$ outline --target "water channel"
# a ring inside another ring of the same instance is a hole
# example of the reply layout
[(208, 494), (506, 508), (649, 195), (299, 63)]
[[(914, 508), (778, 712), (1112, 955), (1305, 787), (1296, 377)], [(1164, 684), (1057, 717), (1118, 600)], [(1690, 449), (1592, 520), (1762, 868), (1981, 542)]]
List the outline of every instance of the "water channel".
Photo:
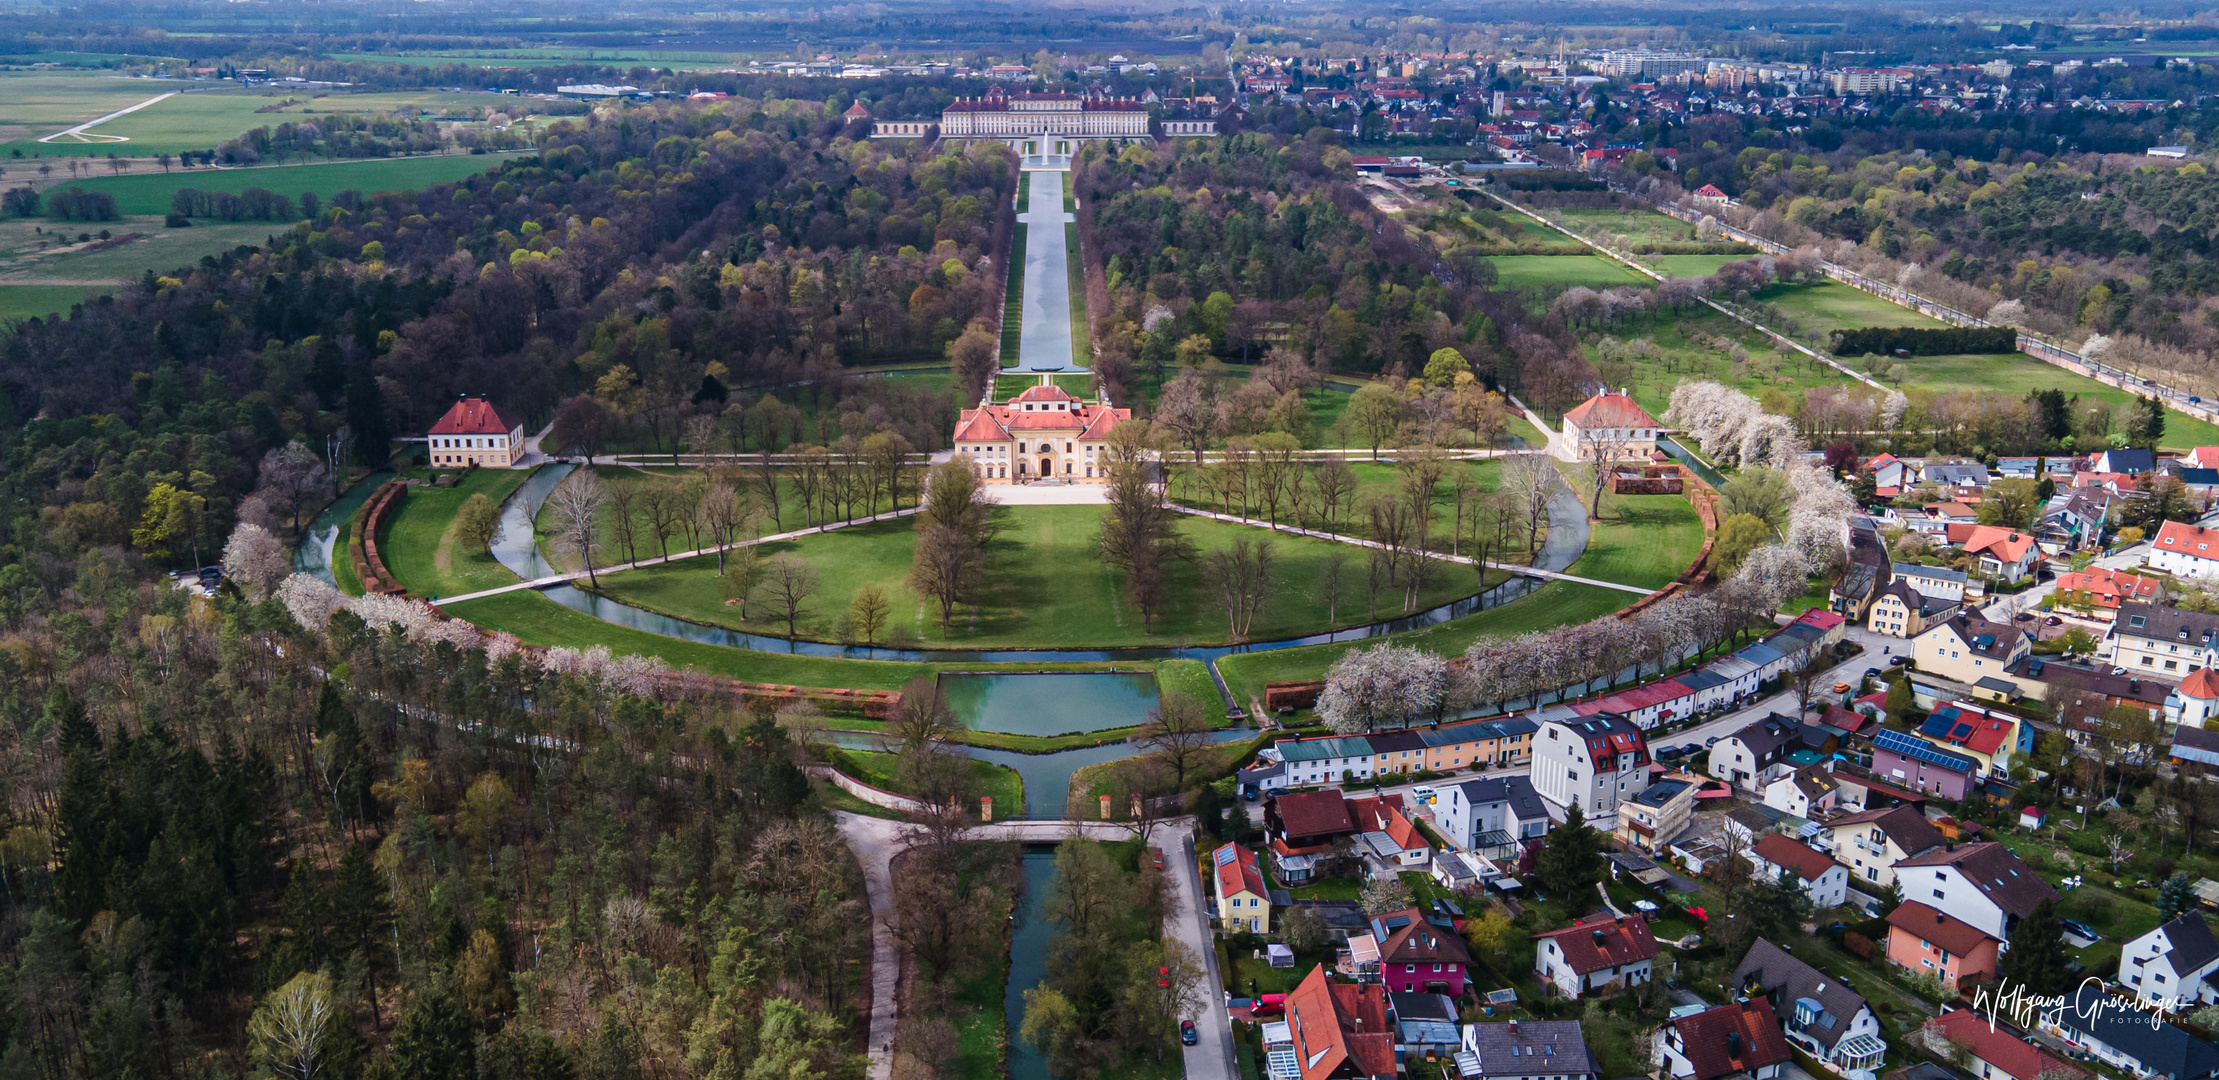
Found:
[(376, 472), (358, 482), (317, 515), (293, 553), (293, 566), (296, 572), (306, 573), (336, 585), (332, 568), (339, 539), (351, 517), (377, 488), (392, 478), (391, 472)]
[(1052, 1080), (1044, 1054), (1023, 1038), (1020, 1032), (1024, 1008), (1024, 991), (1038, 986), (1047, 977), (1046, 960), (1050, 927), (1044, 916), (1044, 903), (1054, 871), (1055, 857), (1051, 849), (1028, 847), (1022, 858), (1024, 891), (1017, 901), (1012, 931), (1009, 980), (1005, 989), (1005, 1007), (1008, 1038), (1006, 1073), (1009, 1080)]

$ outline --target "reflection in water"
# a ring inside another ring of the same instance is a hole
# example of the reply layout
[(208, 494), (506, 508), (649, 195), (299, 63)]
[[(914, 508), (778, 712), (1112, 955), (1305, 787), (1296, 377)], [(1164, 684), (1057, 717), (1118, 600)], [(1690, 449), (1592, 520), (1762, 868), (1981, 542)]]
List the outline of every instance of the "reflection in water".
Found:
[(391, 472), (378, 472), (365, 477), (323, 510), (314, 520), (293, 553), (293, 566), (295, 570), (337, 585), (332, 569), (336, 546), (342, 531), (357, 509), (384, 483), (392, 479)]
[(1104, 730), (1139, 723), (1157, 703), (1158, 687), (1153, 673), (946, 674), (938, 682), (958, 720), (972, 730), (1043, 736)]
[(1028, 851), (1022, 858), (1025, 891), (1017, 898), (1012, 933), (1010, 976), (1005, 992), (1005, 1004), (1008, 1048), (1007, 1075), (1010, 1080), (1051, 1080), (1044, 1054), (1023, 1039), (1021, 1034), (1025, 990), (1039, 986), (1046, 978), (1047, 945), (1051, 929), (1043, 914), (1044, 903), (1054, 871), (1054, 854), (1047, 851)]
[[(957, 745), (954, 749), (973, 758), (1014, 769), (1024, 782), (1025, 805), (1017, 816), (1042, 819), (1056, 819), (1066, 817), (1065, 803), (1074, 773), (1085, 766), (1119, 760), (1139, 752), (1133, 745), (1117, 741), (1107, 745), (1041, 754), (1030, 754), (991, 748)], [(833, 744), (847, 749), (878, 750), (884, 745), (879, 737), (867, 732), (837, 731), (827, 736)], [(1213, 733), (1212, 742), (1233, 742), (1250, 737), (1255, 733), (1242, 728), (1226, 728)], [(1129, 722), (1138, 724), (1143, 717), (1134, 716)]]

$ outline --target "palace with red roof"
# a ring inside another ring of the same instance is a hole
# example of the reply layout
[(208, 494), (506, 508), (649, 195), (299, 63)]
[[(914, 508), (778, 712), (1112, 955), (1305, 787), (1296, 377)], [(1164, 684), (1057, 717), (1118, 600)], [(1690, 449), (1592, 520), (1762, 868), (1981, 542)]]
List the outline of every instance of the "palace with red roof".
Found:
[(1600, 444), (1608, 458), (1646, 460), (1657, 449), (1656, 438), (1661, 424), (1648, 414), (1624, 391), (1613, 393), (1606, 389), (1563, 415), (1563, 435), (1574, 452), (1587, 460), (1593, 446)]
[(1048, 375), (1004, 404), (988, 402), (961, 412), (953, 441), (958, 460), (967, 461), (982, 480), (995, 484), (1036, 482), (1049, 479), (1075, 483), (1102, 483), (1106, 478), (1106, 444), (1110, 432), (1120, 423), (1131, 418), (1131, 410), (1077, 399), (1054, 384)]
[(436, 467), (509, 467), (522, 456), (524, 439), (523, 423), (504, 414), (486, 398), (463, 396), (429, 430), (427, 436), (430, 464)]

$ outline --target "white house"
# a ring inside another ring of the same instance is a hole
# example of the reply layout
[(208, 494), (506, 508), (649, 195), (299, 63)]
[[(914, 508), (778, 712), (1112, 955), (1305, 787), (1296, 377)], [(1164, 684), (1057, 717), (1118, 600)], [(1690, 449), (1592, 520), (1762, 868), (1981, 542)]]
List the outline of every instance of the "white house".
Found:
[(1614, 830), (1618, 802), (1648, 787), (1650, 756), (1642, 732), (1628, 721), (1607, 713), (1589, 717), (1565, 717), (1540, 721), (1534, 740), (1534, 759), (1530, 774), (1534, 789), (1545, 798), (1564, 806), (1579, 805), (1588, 823), (1605, 833)]
[(2058, 900), (2060, 895), (2033, 870), (1998, 842), (1952, 844), (1901, 861), (1894, 866), (1896, 884), (1903, 899), (1920, 901), (1999, 940), (2009, 942), (2011, 929), (2043, 900)]
[(1787, 836), (1777, 833), (1763, 835), (1745, 854), (1754, 873), (1768, 879), (1777, 879), (1784, 873), (1792, 874), (1816, 910), (1823, 911), (1846, 904), (1849, 878), (1848, 869), (1829, 857)]
[(1708, 770), (1711, 775), (1753, 792), (1761, 789), (1765, 782), (1767, 769), (1783, 760), (1787, 754), (1800, 745), (1800, 726), (1794, 719), (1774, 713), (1747, 725), (1722, 739), (1710, 748)]
[(2161, 1022), (2131, 1001), (2109, 997), (2101, 987), (2083, 984), (2060, 1006), (2036, 1013), (2035, 1030), (2055, 1037), (2131, 1076), (2154, 1079), (2199, 1080), (2219, 1075), (2219, 1047), (2172, 1024)]
[(1655, 1032), (1654, 1061), (1668, 1080), (1719, 1080), (1730, 1077), (1747, 1077), (1753, 1080), (1775, 1080), (1791, 1062), (1792, 1053), (1767, 998), (1758, 997), (1674, 1018)]
[(1372, 745), (1361, 736), (1339, 736), (1281, 741), (1273, 747), (1287, 767), (1285, 781), (1288, 786), (1308, 786), (1365, 780), (1372, 777), (1375, 755)]
[(1750, 949), (1729, 980), (1732, 987), (1749, 996), (1766, 995), (1773, 1003), (1787, 1039), (1828, 1067), (1846, 1074), (1858, 1069), (1877, 1071), (1881, 1066), (1887, 1048), (1880, 1025), (1864, 999), (1847, 984), (1807, 964), (1762, 937)]
[(2219, 530), (2180, 522), (2166, 521), (2152, 541), (2148, 563), (2155, 569), (2178, 576), (2204, 578), (2219, 577)]
[(1649, 980), (1659, 948), (1644, 916), (1638, 915), (1615, 917), (1604, 914), (1590, 917), (1570, 927), (1537, 935), (1535, 975), (1554, 992), (1570, 999), (1580, 998), (1588, 991), (1608, 987), (1615, 983), (1626, 989)]
[(2172, 998), (2203, 1004), (2219, 1003), (2219, 943), (2203, 914), (2192, 909), (2161, 926), (2127, 943), (2123, 948), (2118, 979), (2125, 987), (2149, 998)]
[(1444, 788), (1434, 808), (1435, 821), (1445, 841), (1466, 850), (1503, 850), (1514, 843), (1544, 835), (1552, 824), (1546, 808), (1528, 776), (1507, 776), (1472, 780)]
[[(1837, 861), (1848, 865), (1861, 890), (1870, 893), (1886, 888), (1896, 877), (1895, 866), (1903, 860), (1943, 848), (1947, 840), (1914, 806), (1896, 806), (1863, 811), (1825, 823), (1826, 844)], [(1905, 898), (1918, 898), (1905, 891)]]
[(2207, 668), (2192, 673), (2177, 686), (2164, 703), (2164, 717), (2167, 723), (2176, 727), (2202, 728), (2206, 720), (2219, 714), (2219, 675)]
[(1814, 765), (1800, 766), (1792, 773), (1773, 779), (1763, 787), (1763, 804), (1793, 816), (1808, 819), (1822, 818), (1834, 807), (1839, 787), (1828, 770)]
[(1606, 389), (1565, 413), (1561, 421), (1566, 443), (1584, 458), (1590, 457), (1590, 446), (1600, 447), (1607, 459), (1647, 459), (1655, 449), (1659, 423), (1642, 409), (1624, 390), (1614, 394)]
[(2153, 603), (2122, 603), (2109, 635), (2113, 664), (2134, 675), (2176, 680), (2202, 668), (2219, 667), (2219, 616)]

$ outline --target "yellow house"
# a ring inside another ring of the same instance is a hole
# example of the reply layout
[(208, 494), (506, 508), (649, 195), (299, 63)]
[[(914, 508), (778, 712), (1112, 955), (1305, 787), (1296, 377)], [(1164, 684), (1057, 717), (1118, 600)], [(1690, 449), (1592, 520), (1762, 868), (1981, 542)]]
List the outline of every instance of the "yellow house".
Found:
[(1423, 742), (1424, 769), (1435, 772), (1448, 772), (1465, 768), (1497, 767), (1522, 763), (1530, 758), (1532, 751), (1532, 736), (1537, 727), (1533, 721), (1523, 716), (1496, 720), (1470, 721), (1413, 729)]
[(1886, 587), (1872, 603), (1867, 618), (1868, 629), (1875, 633), (1898, 638), (1916, 638), (1938, 619), (1947, 617), (1956, 606), (1947, 600), (1922, 593), (1907, 582), (1899, 579)]
[(2031, 649), (2024, 634), (2009, 624), (1989, 621), (1969, 612), (1935, 623), (1913, 639), (1913, 658), (1918, 670), (1967, 684), (1975, 684), (1986, 678), (2004, 679), (2005, 670), (2030, 655)]
[(1227, 932), (1269, 933), (1271, 924), (1271, 904), (1256, 852), (1228, 843), (1213, 851), (1215, 891), (1221, 927)]
[(431, 464), (438, 467), (508, 467), (523, 456), (524, 434), (522, 422), (507, 416), (485, 399), (465, 397), (459, 399), (428, 431), (427, 442)]

